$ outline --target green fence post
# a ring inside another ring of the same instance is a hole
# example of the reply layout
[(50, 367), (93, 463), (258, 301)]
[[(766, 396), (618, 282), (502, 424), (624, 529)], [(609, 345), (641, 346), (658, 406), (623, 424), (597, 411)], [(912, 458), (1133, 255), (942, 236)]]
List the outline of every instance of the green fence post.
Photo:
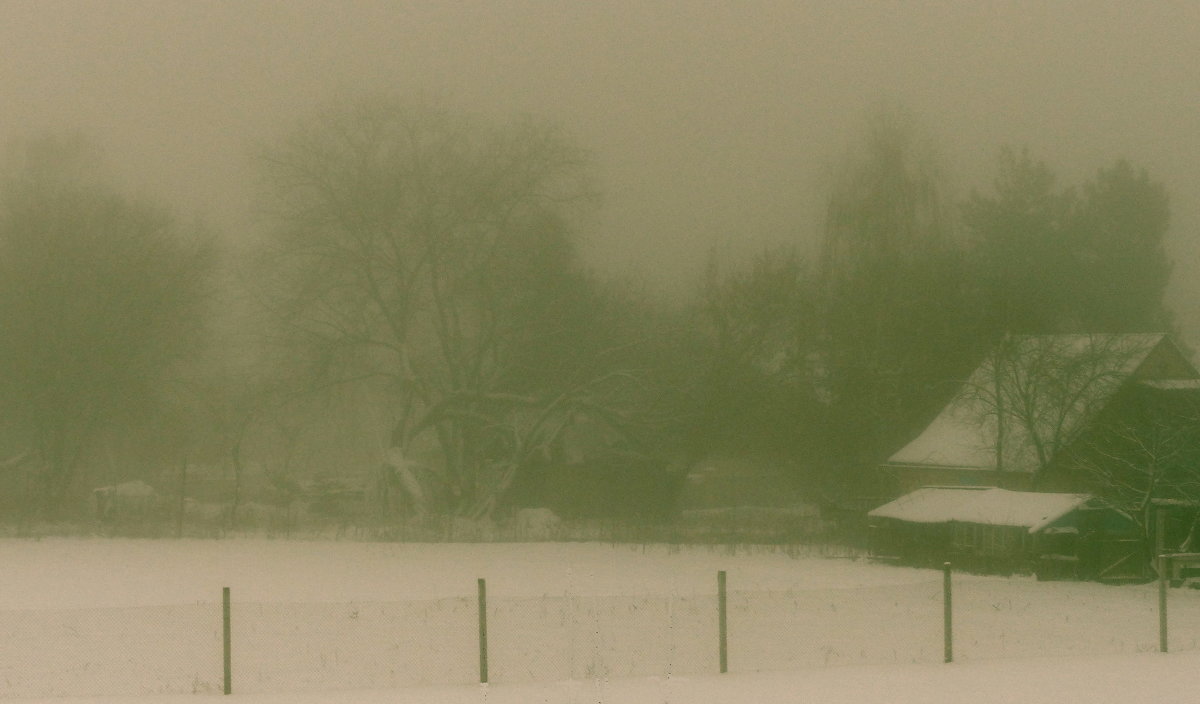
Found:
[(718, 604), (719, 638), (719, 667), (720, 673), (726, 673), (728, 669), (727, 636), (727, 602), (726, 573), (723, 569), (718, 574)]
[(478, 587), (478, 619), (479, 641), (479, 664), (480, 682), (486, 684), (488, 680), (487, 628), (486, 582), (480, 577), (477, 581)]
[(232, 693), (231, 681), (231, 622), (230, 587), (223, 587), (223, 664), (224, 668), (223, 683), (223, 694), (228, 695)]
[(1156, 509), (1155, 522), (1155, 554), (1157, 558), (1157, 568), (1159, 580), (1159, 604), (1159, 640), (1160, 652), (1168, 653), (1168, 627), (1167, 604), (1167, 593), (1169, 562), (1165, 554), (1166, 536), (1166, 520), (1167, 516), (1164, 508), (1160, 506)]
[(951, 562), (945, 562), (943, 566), (943, 593), (944, 615), (944, 662), (949, 663), (953, 662), (952, 616), (952, 597)]
[(1168, 624), (1167, 593), (1169, 565), (1169, 560), (1165, 555), (1159, 554), (1157, 562), (1159, 576), (1158, 583), (1159, 640), (1159, 648), (1162, 653), (1168, 652)]

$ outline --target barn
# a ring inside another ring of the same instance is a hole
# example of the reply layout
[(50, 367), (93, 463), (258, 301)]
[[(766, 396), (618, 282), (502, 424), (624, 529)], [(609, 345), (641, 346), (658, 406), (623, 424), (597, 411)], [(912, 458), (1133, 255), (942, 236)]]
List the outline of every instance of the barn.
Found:
[(1039, 578), (1064, 578), (1121, 581), (1142, 578), (1147, 563), (1137, 521), (1088, 494), (1026, 492), (990, 487), (953, 487), (923, 487), (868, 512), (872, 556), (910, 564), (933, 565), (948, 561), (961, 568), (984, 572), (1036, 572)]

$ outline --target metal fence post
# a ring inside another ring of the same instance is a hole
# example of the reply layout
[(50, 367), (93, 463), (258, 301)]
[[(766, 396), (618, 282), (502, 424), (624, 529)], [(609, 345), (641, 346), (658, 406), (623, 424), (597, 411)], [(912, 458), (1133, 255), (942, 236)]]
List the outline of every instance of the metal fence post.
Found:
[(1164, 507), (1160, 506), (1156, 508), (1155, 521), (1155, 537), (1154, 541), (1159, 581), (1159, 642), (1160, 652), (1166, 653), (1168, 649), (1167, 586), (1168, 574), (1168, 560), (1165, 554), (1166, 534), (1166, 513)]
[(951, 562), (945, 562), (943, 566), (943, 593), (944, 615), (944, 662), (949, 663), (953, 662), (952, 619), (952, 597), (951, 566)]
[(477, 580), (478, 586), (478, 619), (479, 641), (479, 670), (480, 682), (486, 684), (488, 680), (487, 630), (486, 582), (482, 577)]
[(719, 642), (719, 673), (726, 673), (728, 669), (727, 636), (727, 601), (726, 574), (725, 570), (719, 570), (718, 575), (718, 608)]
[(1162, 653), (1168, 652), (1168, 625), (1167, 594), (1169, 563), (1169, 558), (1165, 555), (1159, 554), (1157, 564), (1159, 576), (1158, 583), (1159, 638), (1159, 648)]
[(232, 693), (231, 680), (231, 621), (230, 588), (224, 586), (223, 592), (223, 693), (228, 696)]

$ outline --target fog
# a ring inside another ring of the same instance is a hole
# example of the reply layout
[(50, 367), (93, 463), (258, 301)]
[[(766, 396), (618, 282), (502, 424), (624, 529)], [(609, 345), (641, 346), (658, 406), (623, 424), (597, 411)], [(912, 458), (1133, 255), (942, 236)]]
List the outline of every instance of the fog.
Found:
[(526, 113), (552, 119), (592, 153), (605, 200), (581, 236), (586, 259), (600, 270), (637, 275), (666, 296), (688, 292), (713, 247), (732, 257), (783, 241), (811, 247), (819, 235), (826, 178), (871, 106), (884, 99), (903, 103), (932, 135), (955, 190), (985, 187), (1002, 144), (1024, 145), (1070, 183), (1124, 156), (1167, 185), (1172, 204), (1171, 250), (1175, 263), (1170, 301), (1191, 344), (1200, 343), (1200, 237), (1200, 146), (1198, 85), (1200, 5), (1193, 2), (828, 2), (783, 0), (735, 3), (613, 1), (605, 2), (245, 2), (0, 0), (0, 139), (53, 130), (78, 130), (97, 138), (122, 185), (214, 223), (232, 239), (250, 242), (254, 146), (279, 136), (319, 103), (378, 90), (432, 98), (495, 115)]

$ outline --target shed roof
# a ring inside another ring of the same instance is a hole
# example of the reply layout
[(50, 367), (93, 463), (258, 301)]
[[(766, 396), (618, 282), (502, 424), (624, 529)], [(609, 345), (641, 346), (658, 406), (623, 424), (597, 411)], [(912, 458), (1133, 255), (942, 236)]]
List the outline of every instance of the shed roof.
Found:
[(907, 522), (931, 524), (957, 522), (1027, 528), (1029, 533), (1034, 533), (1089, 501), (1091, 496), (1084, 494), (1021, 492), (995, 488), (939, 487), (926, 487), (912, 492), (870, 511), (868, 515), (873, 518), (888, 518)]
[[(887, 459), (889, 465), (951, 467), (964, 469), (997, 470), (997, 420), (995, 397), (998, 378), (1007, 380), (1002, 398), (1015, 396), (1014, 401), (1036, 405), (1033, 421), (1048, 424), (1059, 437), (1067, 437), (1083, 426), (1167, 339), (1164, 334), (1078, 335), (1021, 336), (1010, 338), (1002, 350), (991, 353), (960, 388), (958, 392), (918, 437)], [(1023, 420), (1010, 419), (1005, 425), (1002, 465), (1004, 470), (1031, 473), (1040, 469), (1034, 438)], [(1071, 399), (1070, 406), (1055, 407), (1057, 399)], [(1004, 360), (997, 368), (997, 358)]]

